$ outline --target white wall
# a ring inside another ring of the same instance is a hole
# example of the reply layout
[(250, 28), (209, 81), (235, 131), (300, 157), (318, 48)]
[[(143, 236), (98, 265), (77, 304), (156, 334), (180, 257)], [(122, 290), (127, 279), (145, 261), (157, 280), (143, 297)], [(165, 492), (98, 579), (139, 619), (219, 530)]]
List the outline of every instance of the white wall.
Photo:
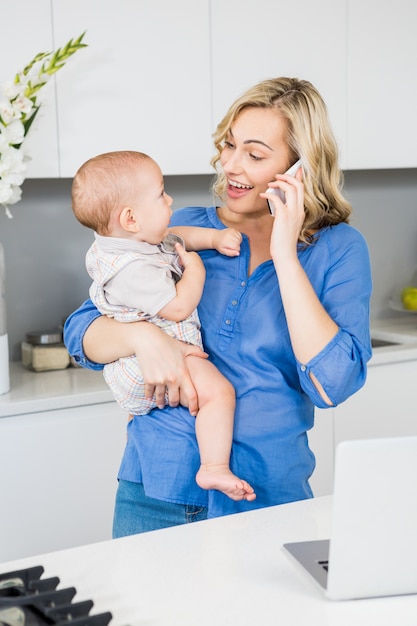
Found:
[[(92, 240), (92, 233), (78, 224), (72, 213), (70, 195), (71, 179), (52, 179), (48, 180), (26, 180), (23, 186), (23, 200), (11, 208), (14, 216), (10, 221), (0, 208), (0, 240), (5, 247), (7, 319), (11, 360), (20, 360), (20, 343), (26, 332), (55, 327), (86, 298), (90, 281), (84, 267), (84, 255)], [(370, 247), (374, 278), (374, 293), (372, 303), (372, 318), (382, 318), (393, 314), (387, 306), (391, 292), (406, 283), (417, 268), (417, 170), (399, 170), (346, 172), (346, 192), (354, 206), (353, 224), (361, 230), (367, 239)], [(174, 208), (194, 204), (208, 205), (212, 203), (210, 190), (211, 176), (166, 177), (166, 189), (174, 198)]]

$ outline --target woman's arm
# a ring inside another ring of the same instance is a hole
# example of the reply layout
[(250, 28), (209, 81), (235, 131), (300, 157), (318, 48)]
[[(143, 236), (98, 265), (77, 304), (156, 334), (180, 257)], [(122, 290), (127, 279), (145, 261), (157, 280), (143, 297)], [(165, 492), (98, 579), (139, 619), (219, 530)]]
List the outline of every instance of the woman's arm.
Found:
[(277, 274), (289, 332), (294, 353), (301, 367), (300, 378), (303, 388), (308, 389), (308, 383), (303, 379), (307, 375), (326, 406), (338, 404), (361, 387), (366, 377), (366, 363), (371, 355), (369, 340), (369, 303), (372, 283), (366, 245), (360, 237), (349, 234), (349, 242), (340, 240), (340, 254), (334, 255), (329, 266), (323, 270), (326, 274), (326, 288), (319, 298), (298, 258), (297, 249), (297, 240), (304, 218), (304, 195), (300, 175), (285, 184), (287, 201), (279, 207), (276, 213), (271, 241), (271, 253)]
[(298, 237), (304, 221), (304, 192), (301, 180), (302, 173), (299, 171), (296, 178), (292, 177), (285, 182), (286, 204), (280, 202), (275, 214), (271, 242), (271, 254), (277, 274), (292, 345), (296, 357), (301, 363), (306, 363), (320, 352), (338, 332), (338, 326), (325, 310), (313, 288), (298, 258), (297, 249)]
[(195, 414), (198, 410), (198, 404), (197, 395), (185, 363), (185, 357), (191, 355), (207, 358), (207, 354), (195, 346), (181, 342), (169, 336), (156, 326), (147, 322), (122, 323), (103, 316), (94, 321), (87, 329), (84, 336), (84, 350), (89, 359), (101, 362), (109, 362), (125, 356), (136, 354), (145, 383), (145, 396), (151, 398), (155, 394), (157, 406), (162, 409), (165, 405), (165, 392), (168, 391), (169, 402), (170, 406), (177, 406), (181, 404), (189, 407), (190, 413)]
[(66, 320), (64, 332), (64, 340), (69, 352), (82, 366), (100, 370), (104, 364), (136, 353), (145, 381), (145, 392), (149, 398), (155, 393), (158, 406), (163, 407), (165, 403), (165, 391), (168, 391), (169, 403), (172, 407), (180, 403), (188, 406), (191, 413), (198, 411), (197, 396), (185, 363), (185, 356), (192, 355), (206, 358), (207, 354), (195, 346), (183, 343), (169, 336), (153, 324), (146, 322), (123, 323), (100, 315), (89, 300)]

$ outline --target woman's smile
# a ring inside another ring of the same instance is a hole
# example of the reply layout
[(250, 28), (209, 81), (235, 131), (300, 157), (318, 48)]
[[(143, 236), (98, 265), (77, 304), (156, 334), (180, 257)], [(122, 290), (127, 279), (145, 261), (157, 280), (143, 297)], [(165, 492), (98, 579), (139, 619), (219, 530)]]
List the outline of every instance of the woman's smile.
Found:
[(228, 179), (228, 185), (227, 192), (229, 197), (234, 198), (239, 198), (245, 195), (253, 189), (253, 186), (244, 184), (230, 179)]

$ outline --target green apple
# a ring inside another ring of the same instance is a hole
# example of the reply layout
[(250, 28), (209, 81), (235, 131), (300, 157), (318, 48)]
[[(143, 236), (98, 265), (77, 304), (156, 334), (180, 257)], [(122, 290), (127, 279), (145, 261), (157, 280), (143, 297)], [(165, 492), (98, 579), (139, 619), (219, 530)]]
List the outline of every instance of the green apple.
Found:
[(402, 303), (405, 309), (410, 310), (417, 310), (417, 287), (412, 287), (410, 286), (403, 289), (401, 293), (401, 297)]

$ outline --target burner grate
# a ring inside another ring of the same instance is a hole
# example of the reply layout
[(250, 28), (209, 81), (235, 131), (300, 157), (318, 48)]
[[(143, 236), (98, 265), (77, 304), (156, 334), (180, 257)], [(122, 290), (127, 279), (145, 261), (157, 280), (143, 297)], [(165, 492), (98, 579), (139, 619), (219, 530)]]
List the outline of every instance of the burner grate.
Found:
[(72, 602), (77, 590), (73, 587), (62, 589), (57, 589), (60, 581), (58, 577), (40, 579), (45, 569), (41, 566), (29, 568), (0, 574), (0, 626), (62, 626), (70, 624), (74, 626), (107, 626), (110, 622), (113, 615), (109, 612), (93, 615), (89, 614), (94, 604), (91, 600), (80, 602)]

